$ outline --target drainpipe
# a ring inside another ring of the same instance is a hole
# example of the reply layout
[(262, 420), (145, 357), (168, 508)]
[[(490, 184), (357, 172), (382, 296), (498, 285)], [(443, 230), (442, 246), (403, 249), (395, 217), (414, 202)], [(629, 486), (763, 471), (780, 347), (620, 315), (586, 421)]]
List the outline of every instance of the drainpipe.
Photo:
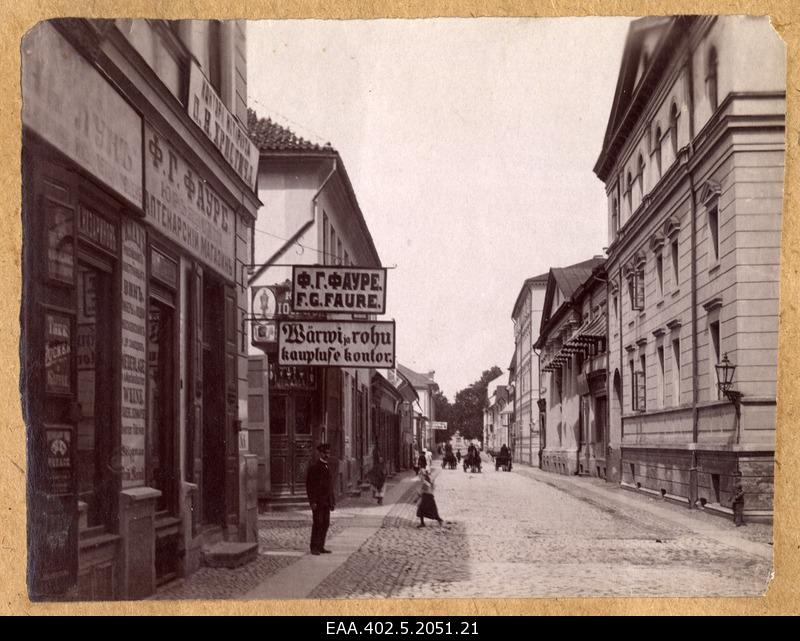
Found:
[[(697, 206), (693, 172), (690, 164), (693, 158), (694, 121), (693, 74), (691, 45), (687, 42), (688, 50), (685, 64), (689, 133), (689, 142), (686, 159), (686, 168), (689, 180), (690, 196), (691, 230), (691, 294), (692, 322), (692, 443), (697, 444), (699, 433), (698, 385), (699, 381), (698, 358), (697, 267)], [(695, 509), (695, 505), (698, 499), (698, 484), (697, 455), (696, 448), (693, 448), (691, 454), (690, 480), (689, 497), (690, 509)]]
[(337, 170), (337, 161), (335, 157), (332, 164), (332, 168), (312, 198), (310, 217), (266, 262), (260, 265), (256, 271), (252, 274), (248, 280), (248, 286), (256, 280), (271, 266), (313, 226), (317, 219), (318, 209), (318, 199), (327, 184)]
[[(538, 468), (542, 470), (542, 453), (546, 445), (546, 422), (543, 426), (541, 420), (539, 423), (539, 428), (538, 463)], [(542, 374), (540, 356), (541, 350), (538, 351), (532, 347), (532, 351), (536, 354), (537, 360), (538, 379), (537, 400), (537, 414), (539, 411), (538, 401), (540, 397), (542, 385), (541, 374)], [(531, 451), (531, 466), (533, 466), (532, 451), (532, 434), (530, 447)], [(531, 413), (533, 413), (533, 404), (531, 401)]]

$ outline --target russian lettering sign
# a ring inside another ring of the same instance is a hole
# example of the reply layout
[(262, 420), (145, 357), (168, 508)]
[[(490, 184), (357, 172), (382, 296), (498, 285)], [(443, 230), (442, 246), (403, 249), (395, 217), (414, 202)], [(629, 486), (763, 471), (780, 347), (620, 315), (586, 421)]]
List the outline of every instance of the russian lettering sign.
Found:
[(386, 298), (386, 268), (366, 268), (343, 266), (293, 266), (291, 305), (295, 312), (331, 312), (365, 314), (385, 314)]

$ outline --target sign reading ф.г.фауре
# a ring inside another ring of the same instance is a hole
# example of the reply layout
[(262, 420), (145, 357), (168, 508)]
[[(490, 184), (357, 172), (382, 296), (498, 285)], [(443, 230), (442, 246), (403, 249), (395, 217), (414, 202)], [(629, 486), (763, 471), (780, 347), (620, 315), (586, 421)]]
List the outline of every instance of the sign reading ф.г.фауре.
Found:
[(357, 368), (393, 368), (395, 364), (395, 321), (278, 321), (278, 364), (283, 365), (302, 365), (328, 367)]
[(292, 307), (295, 312), (337, 312), (363, 314), (385, 314), (386, 296), (386, 269), (337, 266), (294, 266), (292, 274)]

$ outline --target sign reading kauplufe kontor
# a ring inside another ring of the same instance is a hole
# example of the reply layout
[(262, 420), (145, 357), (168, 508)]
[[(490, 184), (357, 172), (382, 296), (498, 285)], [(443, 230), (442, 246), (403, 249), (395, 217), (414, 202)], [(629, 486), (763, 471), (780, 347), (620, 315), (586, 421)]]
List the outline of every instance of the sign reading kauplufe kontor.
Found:
[(278, 364), (283, 365), (299, 365), (352, 368), (393, 368), (395, 364), (395, 321), (278, 321)]
[(386, 296), (386, 268), (365, 268), (338, 266), (294, 266), (292, 277), (292, 307), (295, 312), (332, 312), (366, 314), (385, 314)]

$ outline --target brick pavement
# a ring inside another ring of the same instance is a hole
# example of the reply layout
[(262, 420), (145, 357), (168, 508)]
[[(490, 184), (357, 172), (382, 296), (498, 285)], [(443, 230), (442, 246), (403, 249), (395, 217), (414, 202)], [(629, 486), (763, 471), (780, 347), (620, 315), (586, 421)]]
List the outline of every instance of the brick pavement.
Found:
[(763, 542), (769, 539), (770, 526), (735, 527), (727, 520), (639, 496), (595, 480), (559, 476), (518, 465), (511, 473), (497, 472), (487, 464), (482, 474), (466, 474), (461, 470), (441, 470), (435, 461), (436, 500), (447, 525), (416, 529), (416, 485), (408, 473), (392, 479), (383, 507), (367, 496), (343, 501), (334, 513), (328, 541), (335, 554), (315, 558), (306, 553), (310, 522), (309, 511), (261, 515), (259, 561), (237, 570), (202, 569), (180, 585), (160, 592), (157, 598), (356, 598), (561, 596), (758, 595), (765, 591), (771, 567), (771, 548)]

